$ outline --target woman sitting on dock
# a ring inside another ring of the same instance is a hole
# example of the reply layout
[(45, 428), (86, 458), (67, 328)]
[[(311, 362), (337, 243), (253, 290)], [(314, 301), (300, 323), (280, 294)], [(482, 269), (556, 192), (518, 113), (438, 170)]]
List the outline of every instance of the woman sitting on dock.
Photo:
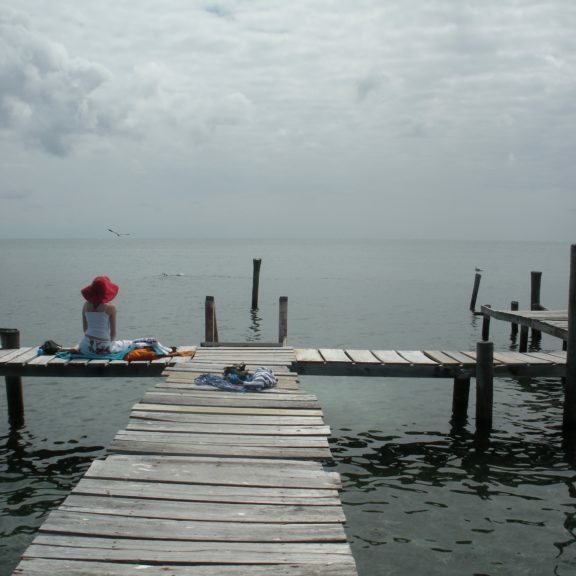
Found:
[(86, 301), (82, 309), (82, 320), (84, 335), (78, 346), (78, 351), (83, 354), (94, 354), (101, 355), (116, 354), (128, 349), (132, 342), (128, 340), (116, 340), (116, 306), (111, 302), (116, 296), (119, 290), (119, 286), (115, 284), (106, 276), (97, 276), (91, 284), (81, 289), (82, 294)]

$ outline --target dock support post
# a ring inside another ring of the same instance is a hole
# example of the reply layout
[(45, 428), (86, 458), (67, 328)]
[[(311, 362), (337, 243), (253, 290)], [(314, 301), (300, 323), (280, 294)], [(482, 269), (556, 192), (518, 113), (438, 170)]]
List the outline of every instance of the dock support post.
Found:
[(479, 289), (481, 277), (481, 274), (477, 273), (476, 272), (474, 282), (473, 291), (470, 304), (470, 311), (475, 312), (476, 304), (477, 297)]
[(218, 342), (218, 334), (216, 318), (215, 305), (215, 301), (213, 296), (206, 296), (205, 307), (205, 342), (216, 343)]
[(452, 423), (457, 425), (466, 422), (467, 417), (469, 401), (470, 381), (470, 377), (464, 376), (458, 376), (454, 378), (453, 389), (452, 416)]
[[(515, 340), (517, 338), (518, 332), (518, 326), (516, 323), (512, 323), (511, 326), (511, 331), (510, 336), (511, 340)], [(512, 301), (511, 304), (511, 310), (514, 311), (518, 311), (519, 309), (519, 305), (518, 301)]]
[(283, 346), (285, 346), (287, 341), (288, 309), (288, 299), (285, 295), (279, 298), (279, 343)]
[[(486, 314), (485, 313), (483, 317), (482, 330), (482, 341), (488, 341), (489, 339), (490, 325), (490, 316)], [(488, 305), (485, 305), (486, 308), (490, 308), (492, 306)]]
[(525, 353), (528, 349), (528, 336), (529, 330), (528, 326), (522, 325), (520, 329), (520, 333), (519, 352)]
[[(542, 310), (540, 299), (541, 291), (541, 286), (542, 272), (536, 271), (531, 271), (531, 302), (530, 309), (534, 311), (538, 310)], [(541, 338), (541, 332), (537, 330), (532, 330), (532, 339), (535, 341), (539, 341)]]
[(258, 308), (259, 290), (259, 279), (260, 275), (261, 259), (253, 259), (253, 275), (252, 298), (252, 305), (251, 307), (253, 310)]
[(567, 360), (565, 384), (565, 396), (563, 422), (565, 429), (573, 430), (576, 429), (576, 244), (572, 244), (571, 249), (569, 290), (568, 307), (568, 331), (566, 351), (567, 355)]
[[(7, 402), (7, 407), (9, 422), (11, 426), (18, 427), (24, 423), (24, 408), (22, 378), (18, 376), (5, 376), (5, 382)], [(1, 344), (3, 349), (16, 349), (20, 348), (20, 334), (18, 329), (0, 329), (0, 336)]]
[(476, 428), (490, 429), (492, 425), (493, 397), (493, 342), (477, 342), (476, 375)]

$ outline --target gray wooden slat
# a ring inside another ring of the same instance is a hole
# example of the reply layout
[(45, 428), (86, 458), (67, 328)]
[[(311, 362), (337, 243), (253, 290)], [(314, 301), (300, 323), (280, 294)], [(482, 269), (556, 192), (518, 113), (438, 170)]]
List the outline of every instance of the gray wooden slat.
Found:
[[(142, 573), (146, 576), (166, 576), (174, 573), (174, 566), (172, 562), (164, 564), (153, 565), (140, 562), (133, 564), (106, 562), (36, 558), (26, 558), (19, 564), (17, 572), (18, 576), (45, 576), (49, 575), (68, 576), (132, 576), (136, 573)], [(294, 563), (287, 565), (276, 564), (260, 565), (249, 564), (239, 565), (178, 565), (177, 570), (178, 576), (244, 576), (248, 575), (253, 576), (358, 576), (353, 558), (344, 557), (336, 562), (314, 565)]]
[(330, 436), (330, 426), (301, 426), (277, 425), (273, 426), (265, 425), (255, 426), (247, 423), (245, 424), (197, 423), (168, 422), (153, 420), (136, 419), (132, 417), (127, 425), (126, 430), (139, 430), (143, 431), (199, 433), (218, 435), (235, 435), (239, 436), (250, 435), (283, 436)]
[(150, 391), (143, 396), (142, 403), (177, 405), (179, 406), (214, 407), (256, 407), (275, 409), (320, 409), (319, 402), (306, 399), (302, 400), (298, 398), (289, 397), (285, 396), (280, 398), (276, 397), (268, 398), (265, 393), (238, 393), (234, 396), (227, 395), (203, 397), (195, 395), (155, 392), (157, 391)]
[(128, 517), (115, 514), (91, 514), (85, 511), (79, 512), (68, 511), (59, 509), (50, 513), (40, 529), (40, 533), (58, 533), (112, 538), (120, 534), (129, 534), (131, 539), (143, 539), (153, 546), (157, 541), (168, 540), (175, 542), (216, 542), (233, 543), (242, 542), (246, 543), (331, 542), (346, 542), (346, 537), (341, 523), (271, 523), (253, 522), (249, 524), (229, 520), (225, 522), (203, 520), (201, 521), (167, 518), (148, 518), (132, 516)]
[(337, 349), (333, 349), (321, 348), (319, 351), (323, 358), (328, 362), (334, 362), (351, 363), (351, 359), (345, 354), (344, 350)]
[(245, 407), (225, 406), (221, 407), (215, 406), (205, 406), (165, 404), (140, 403), (136, 405), (136, 410), (155, 411), (169, 411), (187, 413), (219, 414), (268, 415), (279, 417), (284, 416), (322, 416), (322, 410), (290, 408), (273, 408)]
[(349, 545), (342, 543), (261, 543), (229, 542), (225, 546), (220, 542), (194, 542), (167, 540), (162, 541), (140, 540), (128, 538), (96, 538), (41, 534), (34, 541), (27, 551), (27, 557), (33, 557), (141, 563), (192, 564), (321, 564), (341, 561), (342, 557), (350, 556)]
[(364, 350), (346, 349), (346, 354), (351, 358), (353, 362), (358, 363), (379, 364), (380, 360), (374, 356), (370, 350)]
[(399, 350), (398, 353), (400, 355), (412, 364), (419, 365), (427, 365), (436, 364), (436, 362), (430, 358), (420, 351), (407, 351)]
[(91, 468), (93, 477), (83, 477), (72, 492), (81, 495), (98, 495), (108, 497), (122, 497), (144, 499), (156, 499), (161, 498), (165, 501), (176, 500), (184, 504), (188, 502), (219, 504), (242, 504), (254, 506), (277, 505), (306, 507), (315, 506), (341, 506), (337, 488), (303, 488), (291, 487), (287, 488), (237, 485), (231, 484), (227, 485), (183, 483), (124, 479), (120, 480), (103, 478), (99, 475), (97, 468)]
[(319, 426), (324, 425), (321, 415), (313, 416), (283, 416), (279, 418), (275, 415), (250, 415), (249, 419), (245, 415), (227, 414), (206, 414), (191, 412), (173, 412), (167, 411), (167, 406), (162, 406), (156, 411), (149, 411), (145, 409), (147, 405), (141, 404), (137, 404), (131, 414), (131, 418), (142, 418), (170, 422), (177, 422), (206, 424), (213, 423), (216, 425), (246, 425), (254, 427), (263, 425), (266, 426), (272, 425), (285, 426)]
[(459, 365), (459, 361), (455, 359), (440, 351), (431, 351), (427, 350), (423, 352), (434, 360), (439, 364), (454, 365)]
[(115, 435), (115, 440), (130, 441), (157, 442), (169, 444), (177, 443), (211, 445), (225, 445), (231, 447), (244, 447), (254, 446), (265, 447), (272, 446), (277, 448), (286, 447), (304, 448), (313, 447), (327, 447), (327, 438), (322, 436), (278, 436), (246, 434), (242, 435), (232, 434), (220, 434), (180, 432), (171, 431), (169, 432), (133, 430), (121, 430)]
[(372, 350), (373, 354), (382, 362), (385, 364), (409, 364), (409, 362), (395, 351), (385, 350)]
[(317, 349), (296, 349), (294, 350), (296, 361), (301, 362), (317, 362), (321, 363), (324, 362), (324, 358), (321, 355)]
[(253, 458), (304, 459), (331, 460), (331, 453), (329, 447), (316, 447), (266, 446), (257, 446), (220, 444), (204, 444), (191, 441), (187, 443), (147, 440), (136, 440), (120, 437), (114, 439), (109, 447), (111, 451), (126, 454), (141, 454), (171, 456), (209, 456), (229, 458)]
[(294, 460), (279, 461), (273, 460), (184, 457), (165, 457), (138, 455), (113, 455), (96, 465), (92, 464), (86, 473), (87, 477), (148, 481), (203, 484), (214, 485), (237, 485), (240, 479), (243, 486), (326, 489), (340, 488), (340, 476), (336, 473), (324, 471), (320, 463)]
[[(224, 502), (172, 501), (164, 499), (164, 495), (160, 491), (155, 494), (156, 499), (147, 499), (140, 497), (119, 497), (73, 494), (67, 497), (58, 510), (69, 512), (114, 515), (133, 517), (174, 519), (200, 521), (274, 524), (279, 523), (315, 523), (319, 524), (342, 523), (346, 520), (341, 507), (336, 505), (307, 505), (265, 504), (241, 502), (240, 503)], [(307, 498), (310, 503), (312, 498)]]

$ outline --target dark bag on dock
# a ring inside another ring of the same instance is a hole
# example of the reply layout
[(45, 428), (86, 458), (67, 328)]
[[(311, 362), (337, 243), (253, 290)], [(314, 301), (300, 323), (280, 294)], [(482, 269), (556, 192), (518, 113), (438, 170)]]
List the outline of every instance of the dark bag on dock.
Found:
[(40, 348), (45, 355), (54, 355), (61, 351), (63, 347), (52, 340), (48, 340), (44, 342), (44, 343)]

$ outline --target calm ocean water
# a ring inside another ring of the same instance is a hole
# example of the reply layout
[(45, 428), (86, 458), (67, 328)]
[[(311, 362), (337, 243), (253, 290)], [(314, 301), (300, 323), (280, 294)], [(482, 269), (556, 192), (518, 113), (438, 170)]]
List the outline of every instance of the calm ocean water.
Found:
[[(473, 349), (480, 338), (481, 320), (468, 311), (476, 265), (483, 269), (478, 303), (506, 308), (513, 299), (528, 308), (531, 270), (542, 271), (542, 304), (549, 308), (567, 308), (570, 246), (556, 243), (416, 241), (157, 241), (120, 238), (97, 241), (0, 241), (0, 326), (20, 329), (22, 345), (38, 345), (48, 338), (70, 345), (81, 336), (80, 289), (98, 274), (108, 274), (121, 288), (118, 298), (120, 338), (154, 335), (165, 345), (198, 344), (204, 337), (204, 297), (215, 296), (220, 340), (277, 340), (279, 296), (288, 296), (288, 342), (295, 347), (333, 347), (395, 349)], [(348, 521), (347, 529), (361, 576), (398, 575), (573, 575), (576, 571), (576, 458), (573, 440), (564, 438), (560, 429), (563, 397), (560, 382), (551, 378), (528, 381), (500, 379), (495, 382), (494, 429), (489, 436), (475, 436), (472, 397), (469, 423), (459, 428), (450, 427), (451, 380), (432, 380), (304, 377), (302, 387), (318, 395), (333, 433), (332, 448), (344, 483), (343, 500)], [(94, 458), (103, 456), (116, 431), (126, 425), (131, 406), (156, 382), (152, 379), (62, 379), (25, 379), (26, 424), (12, 431), (7, 424), (4, 391), (0, 395), (0, 576), (10, 575), (47, 513), (64, 499)], [(262, 258), (259, 311), (251, 315), (252, 258)], [(513, 348), (507, 325), (494, 321), (491, 332), (496, 350)], [(561, 348), (559, 341), (545, 336), (537, 346), (544, 350)]]

